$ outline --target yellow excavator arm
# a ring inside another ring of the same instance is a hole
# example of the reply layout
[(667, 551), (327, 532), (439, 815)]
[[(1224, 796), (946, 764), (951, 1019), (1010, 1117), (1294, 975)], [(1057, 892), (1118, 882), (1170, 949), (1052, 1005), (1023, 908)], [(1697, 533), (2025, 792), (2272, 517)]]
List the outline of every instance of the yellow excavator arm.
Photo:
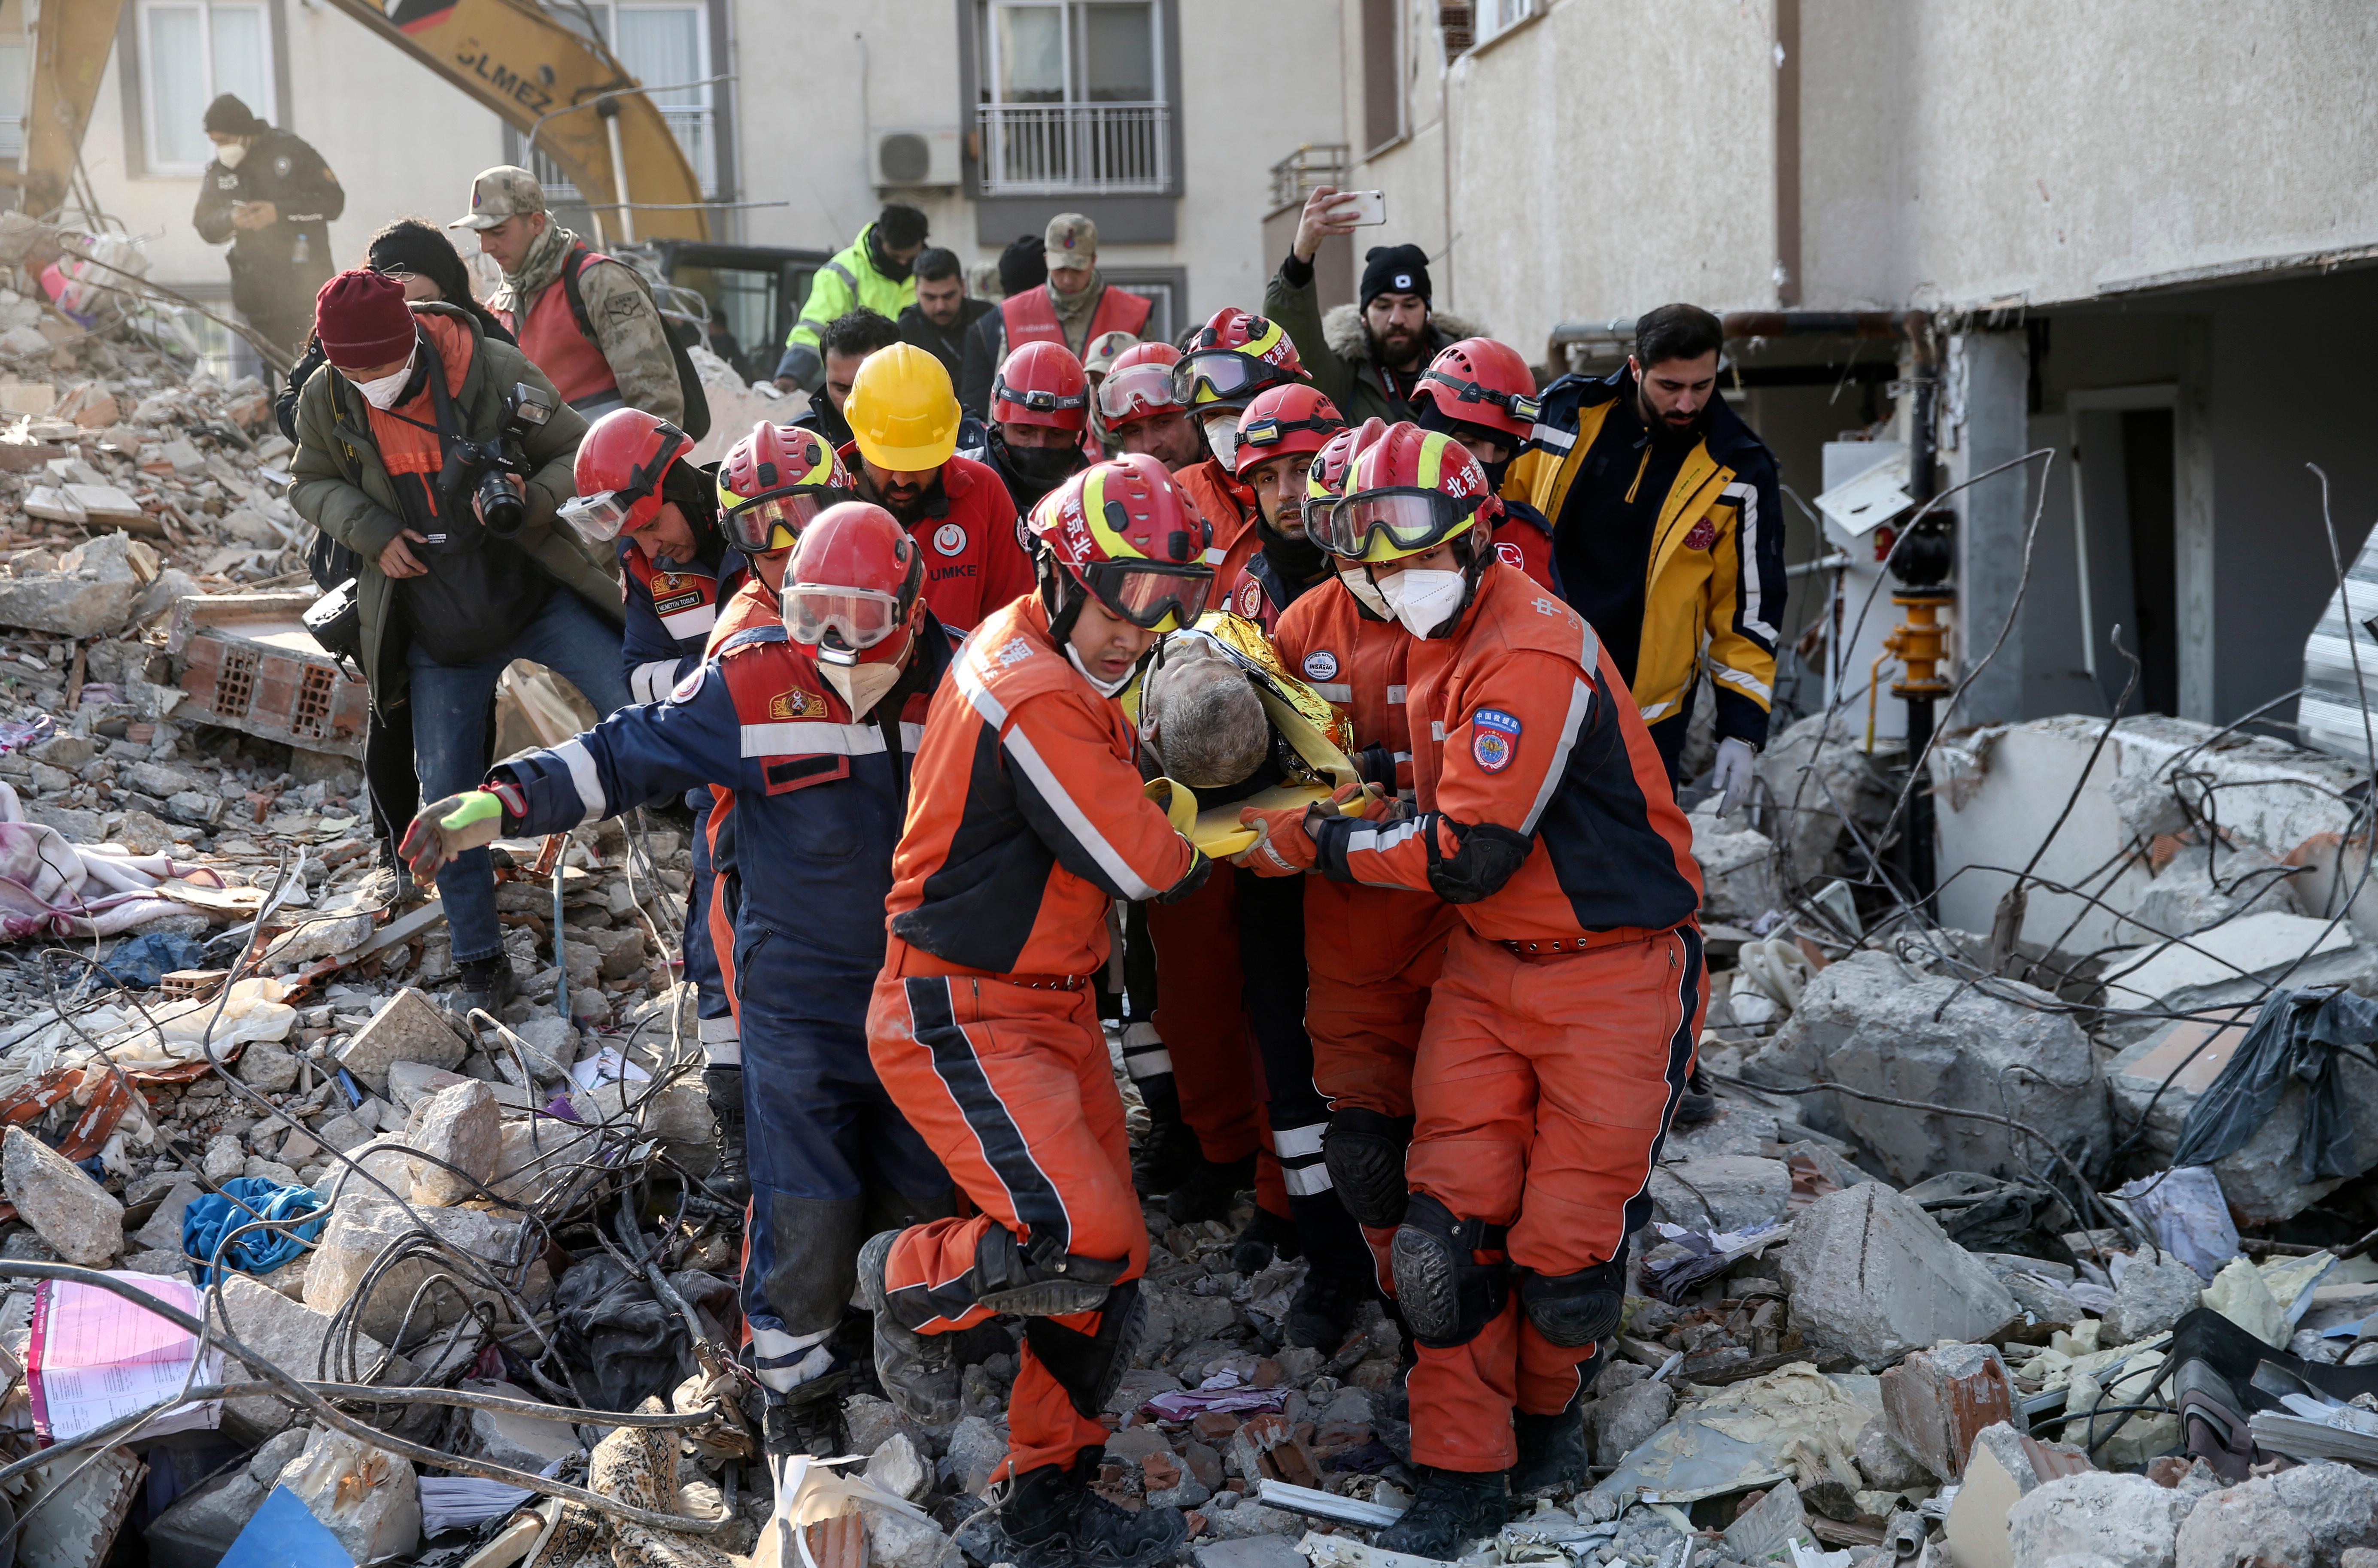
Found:
[[(532, 0), (330, 0), (335, 6), (495, 112), (562, 167), (604, 227), (604, 240), (707, 239), (708, 222), (699, 182), (661, 112), (606, 46), (565, 27)], [(28, 110), (21, 207), (44, 216), (62, 206), (124, 0), (52, 0), (41, 11)]]

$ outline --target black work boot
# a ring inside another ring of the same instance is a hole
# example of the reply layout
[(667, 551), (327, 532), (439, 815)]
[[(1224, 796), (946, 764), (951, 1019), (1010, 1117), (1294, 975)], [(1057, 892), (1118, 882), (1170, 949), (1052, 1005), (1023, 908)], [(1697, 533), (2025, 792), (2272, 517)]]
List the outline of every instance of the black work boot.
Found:
[(1136, 1568), (1167, 1561), (1180, 1547), (1186, 1536), (1186, 1522), (1178, 1509), (1151, 1507), (1130, 1513), (1089, 1490), (1089, 1478), (1097, 1474), (1101, 1450), (1088, 1448), (1074, 1466), (1042, 1466), (1013, 1477), (997, 1490), (993, 1505), (1015, 1568)]
[(1507, 1471), (1462, 1472), (1419, 1466), (1423, 1474), (1413, 1503), (1396, 1522), (1379, 1534), (1375, 1543), (1379, 1550), (1449, 1562), (1459, 1556), (1465, 1542), (1498, 1532), (1508, 1512), (1506, 1490)]
[(1315, 1256), (1311, 1258), (1305, 1278), (1291, 1301), (1284, 1331), (1288, 1344), (1331, 1352), (1338, 1350), (1351, 1335), (1361, 1305), (1377, 1295), (1375, 1282), (1369, 1269)]
[(707, 1179), (711, 1191), (724, 1201), (741, 1204), (750, 1199), (751, 1188), (746, 1154), (742, 1071), (739, 1066), (706, 1066), (703, 1072), (703, 1089), (715, 1125), (719, 1155), (718, 1163)]
[(1195, 1132), (1182, 1118), (1177, 1095), (1149, 1093), (1143, 1087), (1143, 1099), (1151, 1118), (1152, 1127), (1133, 1157), (1133, 1187), (1142, 1197), (1153, 1197), (1171, 1192), (1192, 1177), (1202, 1158)]
[(508, 954), (500, 952), (488, 958), (458, 964), (458, 982), (452, 997), (453, 1006), (466, 1017), (475, 1008), (499, 1019), (503, 1009), (518, 993), (518, 980)]
[(838, 1369), (783, 1394), (765, 1390), (763, 1433), (766, 1453), (773, 1457), (810, 1456), (827, 1459), (846, 1451), (840, 1400), (848, 1381), (847, 1372)]
[(1680, 1096), (1671, 1124), (1678, 1128), (1688, 1128), (1707, 1124), (1717, 1115), (1716, 1102), (1697, 1064), (1688, 1078), (1686, 1092)]
[(1249, 1220), (1233, 1239), (1231, 1261), (1232, 1270), (1250, 1276), (1268, 1265), (1276, 1256), (1293, 1260), (1303, 1250), (1293, 1221), (1257, 1205)]
[(1519, 1460), (1510, 1473), (1510, 1490), (1515, 1497), (1558, 1488), (1585, 1486), (1588, 1481), (1588, 1454), (1583, 1432), (1581, 1402), (1573, 1401), (1568, 1408), (1552, 1415), (1536, 1415), (1515, 1410), (1514, 1426)]
[(926, 1426), (945, 1426), (956, 1420), (961, 1411), (961, 1372), (953, 1353), (952, 1336), (922, 1335), (899, 1323), (889, 1309), (885, 1271), (890, 1251), (900, 1231), (888, 1230), (872, 1237), (859, 1251), (856, 1270), (859, 1299), (873, 1317), (872, 1341), (875, 1367), (885, 1395), (905, 1416)]
[(1255, 1156), (1251, 1154), (1239, 1160), (1222, 1163), (1201, 1159), (1188, 1178), (1172, 1189), (1166, 1202), (1166, 1212), (1173, 1223), (1186, 1225), (1210, 1219), (1226, 1219), (1236, 1203), (1237, 1194), (1254, 1184)]

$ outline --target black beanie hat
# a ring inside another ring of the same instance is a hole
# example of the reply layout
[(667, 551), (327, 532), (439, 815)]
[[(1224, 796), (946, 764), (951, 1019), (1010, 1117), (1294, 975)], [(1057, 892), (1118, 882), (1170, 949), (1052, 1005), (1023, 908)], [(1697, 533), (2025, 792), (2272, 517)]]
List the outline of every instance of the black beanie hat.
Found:
[(1033, 233), (1020, 236), (1003, 250), (997, 265), (1003, 291), (1006, 296), (1013, 297), (1047, 281), (1044, 239), (1042, 233)]
[(466, 266), (443, 230), (420, 218), (408, 217), (392, 221), (372, 235), (367, 243), (366, 265), (382, 273), (410, 272), (426, 277), (436, 283), (446, 303), (467, 306), (474, 295)]
[(1432, 300), (1432, 286), (1427, 268), (1427, 255), (1418, 245), (1406, 245), (1373, 247), (1368, 251), (1359, 291), (1359, 305), (1365, 309), (1373, 298), (1383, 293), (1402, 293), (1417, 294), (1426, 304)]
[(218, 96), (209, 105), (204, 114), (203, 128), (206, 133), (238, 136), (256, 136), (270, 128), (269, 125), (258, 117), (239, 97), (228, 92)]

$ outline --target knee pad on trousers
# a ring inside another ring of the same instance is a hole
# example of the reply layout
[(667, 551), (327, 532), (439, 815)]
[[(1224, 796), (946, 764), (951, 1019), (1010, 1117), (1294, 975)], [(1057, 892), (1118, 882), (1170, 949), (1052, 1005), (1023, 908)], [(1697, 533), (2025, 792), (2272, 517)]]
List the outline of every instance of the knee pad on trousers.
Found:
[(1097, 1419), (1136, 1353), (1144, 1335), (1147, 1313), (1136, 1279), (1107, 1288), (1099, 1330), (1087, 1335), (1043, 1317), (1031, 1318), (1025, 1325), (1026, 1339), (1036, 1357), (1065, 1391), (1075, 1410), (1086, 1419)]
[(1592, 1345), (1615, 1333), (1621, 1321), (1625, 1278), (1624, 1253), (1617, 1258), (1568, 1275), (1551, 1276), (1523, 1271), (1519, 1287), (1522, 1309), (1538, 1332), (1555, 1346), (1576, 1347)]
[(1459, 1219), (1438, 1201), (1424, 1193), (1414, 1193), (1392, 1245), (1391, 1257), (1398, 1301), (1417, 1342), (1435, 1349), (1468, 1343), (1502, 1311), (1508, 1296), (1508, 1265), (1503, 1263), (1479, 1263), (1471, 1257), (1476, 1251), (1500, 1249), (1506, 1229), (1476, 1219)]
[(773, 1191), (764, 1195), (773, 1259), (763, 1286), (766, 1299), (790, 1335), (803, 1336), (829, 1332), (843, 1321), (854, 1290), (856, 1256), (869, 1233), (862, 1224), (862, 1201), (856, 1199), (811, 1200)]
[(1359, 1224), (1375, 1228), (1393, 1228), (1403, 1221), (1407, 1200), (1405, 1155), (1414, 1124), (1411, 1118), (1391, 1118), (1359, 1107), (1333, 1110), (1323, 1141), (1324, 1161), (1342, 1204)]
[(987, 1231), (979, 1245), (975, 1271), (977, 1301), (997, 1312), (1039, 1317), (1099, 1310), (1128, 1260), (1103, 1260), (1065, 1253), (1045, 1237), (1027, 1249), (1004, 1229), (994, 1227)]

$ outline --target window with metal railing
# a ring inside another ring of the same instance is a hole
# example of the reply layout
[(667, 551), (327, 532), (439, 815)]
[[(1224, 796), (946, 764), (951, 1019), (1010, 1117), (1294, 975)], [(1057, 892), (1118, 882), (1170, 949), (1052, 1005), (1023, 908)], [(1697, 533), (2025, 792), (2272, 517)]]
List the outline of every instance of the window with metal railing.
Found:
[(1171, 106), (1166, 100), (1158, 0), (979, 0), (981, 99), (976, 109), (981, 193), (987, 196), (1162, 194), (1172, 190)]
[[(712, 75), (708, 6), (701, 0), (572, 0), (558, 6), (547, 1), (553, 18), (584, 35), (590, 27), (638, 82), (655, 85), (702, 81)], [(718, 197), (718, 138), (722, 133), (712, 86), (704, 85), (650, 94), (682, 149), (705, 197)], [(577, 200), (579, 194), (559, 165), (539, 150), (531, 165), (553, 205)]]

